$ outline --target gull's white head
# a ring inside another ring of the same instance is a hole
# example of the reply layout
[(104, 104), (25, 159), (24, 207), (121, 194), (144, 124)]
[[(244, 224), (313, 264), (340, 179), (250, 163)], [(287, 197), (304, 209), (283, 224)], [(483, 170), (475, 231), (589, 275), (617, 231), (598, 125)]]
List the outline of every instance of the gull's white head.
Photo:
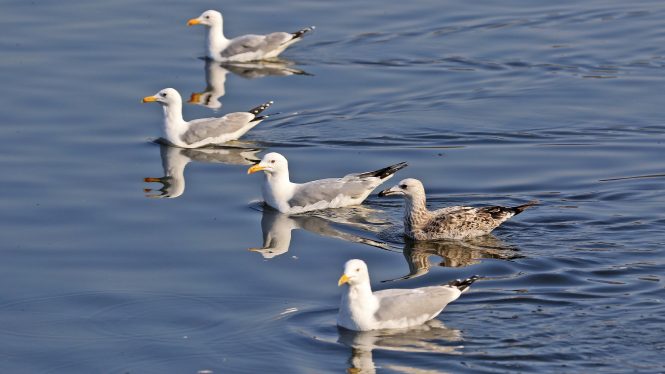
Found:
[(153, 102), (157, 102), (163, 105), (167, 106), (175, 104), (181, 104), (182, 100), (180, 95), (176, 89), (170, 88), (166, 88), (161, 90), (154, 95), (145, 97), (142, 100), (143, 103)]
[(344, 271), (343, 275), (339, 278), (338, 282), (338, 286), (347, 283), (352, 286), (366, 282), (369, 282), (369, 275), (367, 266), (365, 262), (361, 260), (357, 259), (353, 259), (346, 262), (344, 267)]
[(288, 171), (288, 162), (286, 158), (282, 155), (276, 152), (272, 152), (265, 155), (259, 163), (253, 166), (248, 169), (247, 173), (250, 174), (260, 171), (263, 171), (268, 174), (273, 174), (278, 173), (284, 171)]
[(189, 19), (187, 23), (188, 26), (199, 25), (204, 25), (210, 27), (217, 25), (221, 25), (223, 20), (222, 15), (220, 12), (213, 10), (207, 10), (201, 14), (198, 18)]
[(377, 195), (381, 197), (392, 195), (401, 195), (407, 198), (412, 198), (415, 196), (425, 196), (425, 191), (423, 185), (419, 180), (412, 178), (408, 178), (401, 181), (396, 185), (390, 188), (383, 190)]

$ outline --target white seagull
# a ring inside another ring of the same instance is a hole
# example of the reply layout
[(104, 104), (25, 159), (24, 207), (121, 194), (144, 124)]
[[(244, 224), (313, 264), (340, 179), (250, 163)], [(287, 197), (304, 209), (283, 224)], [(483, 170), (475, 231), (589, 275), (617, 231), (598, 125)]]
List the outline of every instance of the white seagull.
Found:
[(283, 213), (293, 214), (322, 209), (342, 207), (361, 204), (376, 187), (393, 176), (395, 172), (407, 166), (404, 162), (393, 165), (371, 172), (349, 174), (340, 178), (331, 178), (302, 183), (292, 183), (289, 178), (288, 160), (279, 153), (272, 152), (265, 155), (261, 161), (248, 169), (247, 173), (251, 174), (260, 171), (266, 173), (262, 189), (263, 198), (268, 205)]
[(213, 10), (207, 10), (197, 18), (190, 19), (187, 23), (188, 26), (199, 25), (204, 25), (209, 27), (208, 33), (206, 39), (207, 57), (216, 61), (239, 61), (243, 62), (274, 58), (291, 45), (301, 40), (306, 33), (314, 29), (314, 27), (308, 27), (292, 33), (286, 32), (275, 32), (265, 35), (259, 35), (249, 34), (230, 39), (225, 38), (223, 30), (223, 18), (220, 12)]
[(389, 289), (372, 292), (367, 266), (363, 260), (353, 259), (346, 262), (343, 273), (338, 282), (338, 286), (348, 283), (349, 287), (342, 293), (341, 301), (337, 321), (337, 325), (350, 330), (361, 331), (404, 328), (420, 325), (438, 316), (449, 303), (455, 300), (470, 287), (480, 277), (474, 276), (464, 280), (456, 280), (444, 285), (431, 286), (412, 289)]
[(474, 207), (456, 206), (443, 208), (433, 211), (429, 211), (426, 206), (426, 194), (422, 184), (418, 179), (409, 178), (402, 180), (399, 184), (380, 192), (378, 196), (401, 195), (405, 198), (404, 227), (404, 234), (412, 239), (419, 240), (462, 239), (476, 237), (488, 234), (504, 222), (528, 208), (539, 203), (536, 201), (532, 201), (526, 204), (513, 207), (492, 206), (478, 208)]
[(154, 102), (161, 104), (164, 112), (164, 131), (165, 139), (174, 146), (185, 148), (197, 148), (209, 145), (219, 144), (238, 139), (268, 116), (259, 116), (259, 114), (272, 105), (273, 100), (244, 112), (230, 113), (222, 117), (216, 117), (197, 119), (189, 121), (185, 121), (182, 116), (182, 99), (178, 91), (172, 88), (165, 88), (154, 95), (142, 98), (143, 103)]

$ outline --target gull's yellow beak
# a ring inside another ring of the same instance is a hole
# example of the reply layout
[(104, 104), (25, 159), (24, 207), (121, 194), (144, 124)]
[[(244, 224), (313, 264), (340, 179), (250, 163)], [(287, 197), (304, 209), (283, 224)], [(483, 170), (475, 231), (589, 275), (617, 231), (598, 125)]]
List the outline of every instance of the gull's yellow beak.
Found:
[(197, 19), (193, 18), (195, 19), (192, 19), (188, 20), (187, 25), (190, 26), (197, 25), (201, 23), (201, 21)]
[(143, 103), (154, 102), (158, 101), (156, 100), (158, 99), (154, 96), (146, 96), (148, 97), (144, 97), (142, 100)]
[(261, 164), (258, 164), (254, 165), (247, 170), (247, 174), (251, 174), (256, 172), (261, 171), (265, 169), (265, 167), (261, 166), (259, 165)]
[(192, 93), (189, 100), (188, 99), (188, 103), (199, 103), (201, 98), (202, 94), (198, 93)]
[(338, 282), (338, 286), (340, 286), (348, 282), (349, 281), (349, 277), (345, 274), (344, 274), (339, 278)]

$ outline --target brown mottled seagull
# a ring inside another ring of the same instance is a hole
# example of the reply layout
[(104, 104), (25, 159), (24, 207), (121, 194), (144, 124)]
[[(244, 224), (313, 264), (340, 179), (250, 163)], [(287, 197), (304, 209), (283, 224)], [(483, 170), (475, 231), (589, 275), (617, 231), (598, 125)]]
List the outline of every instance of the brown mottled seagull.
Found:
[(458, 280), (452, 281), (447, 284), (410, 289), (388, 289), (372, 292), (367, 265), (363, 260), (353, 259), (346, 262), (343, 275), (339, 278), (338, 287), (348, 282), (349, 286), (342, 294), (337, 321), (338, 326), (355, 331), (364, 331), (380, 329), (389, 329), (406, 328), (422, 324), (437, 317), (449, 303), (459, 298), (479, 277), (473, 276), (464, 280)]
[(401, 195), (405, 198), (404, 234), (412, 239), (419, 240), (462, 239), (476, 237), (488, 234), (504, 222), (528, 208), (539, 203), (536, 201), (532, 201), (525, 204), (513, 207), (492, 206), (488, 207), (470, 207), (458, 206), (448, 207), (433, 211), (429, 211), (426, 206), (426, 194), (422, 184), (418, 179), (409, 178), (402, 180), (399, 184), (380, 192), (378, 196)]

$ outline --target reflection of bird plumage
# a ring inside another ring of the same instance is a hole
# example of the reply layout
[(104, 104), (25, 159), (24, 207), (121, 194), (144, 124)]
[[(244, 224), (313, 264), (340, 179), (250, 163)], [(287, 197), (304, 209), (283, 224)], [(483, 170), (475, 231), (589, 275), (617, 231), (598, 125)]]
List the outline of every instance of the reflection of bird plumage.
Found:
[(426, 194), (422, 184), (418, 179), (409, 178), (403, 180), (398, 184), (381, 192), (378, 196), (386, 196), (396, 194), (405, 197), (404, 235), (416, 240), (462, 239), (480, 236), (488, 234), (504, 222), (528, 208), (537, 204), (537, 201), (532, 201), (526, 204), (513, 207), (492, 206), (479, 208), (458, 206), (448, 207), (433, 211), (429, 211), (426, 206)]
[(406, 163), (400, 163), (370, 172), (349, 174), (340, 178), (330, 178), (301, 183), (294, 183), (290, 182), (288, 163), (287, 159), (279, 153), (272, 152), (265, 155), (261, 162), (248, 169), (249, 174), (263, 170), (265, 177), (262, 189), (263, 197), (267, 204), (281, 212), (292, 214), (330, 208), (337, 208), (361, 204), (376, 187), (393, 176), (398, 171), (407, 166)]
[(288, 252), (290, 245), (292, 235), (291, 230), (298, 228), (297, 222), (286, 215), (270, 209), (265, 209), (262, 215), (261, 224), (263, 239), (263, 246), (260, 248), (250, 248), (249, 251), (260, 253), (264, 259), (270, 259)]
[(346, 262), (343, 274), (338, 281), (338, 285), (348, 283), (349, 287), (343, 292), (337, 320), (337, 325), (351, 330), (362, 331), (390, 328), (405, 328), (422, 324), (438, 316), (449, 303), (455, 300), (477, 280), (478, 276), (473, 276), (464, 280), (457, 280), (444, 285), (431, 286), (412, 289), (389, 289), (372, 292), (367, 267), (364, 261), (354, 259)]
[(207, 10), (198, 17), (189, 20), (187, 24), (190, 26), (195, 25), (203, 25), (209, 28), (206, 37), (207, 57), (216, 61), (251, 61), (275, 58), (287, 48), (291, 45), (301, 40), (304, 35), (314, 29), (314, 27), (307, 27), (295, 32), (275, 32), (264, 35), (259, 35), (249, 34), (230, 39), (225, 38), (223, 27), (223, 18), (220, 12), (213, 10)]
[(221, 117), (202, 118), (189, 121), (185, 121), (182, 116), (182, 99), (178, 91), (172, 88), (165, 88), (154, 95), (143, 98), (143, 102), (157, 102), (162, 106), (164, 113), (164, 127), (165, 139), (174, 146), (185, 148), (196, 148), (223, 143), (237, 139), (257, 125), (268, 116), (259, 115), (272, 105), (272, 101), (267, 102), (245, 112), (234, 112)]
[(487, 235), (477, 238), (473, 238), (463, 241), (454, 240), (434, 241), (416, 241), (406, 238), (403, 253), (409, 268), (409, 274), (395, 279), (385, 280), (381, 282), (403, 280), (418, 277), (428, 273), (431, 267), (430, 256), (439, 256), (442, 260), (437, 266), (448, 267), (463, 267), (473, 265), (483, 258), (506, 259), (514, 259), (520, 257), (514, 249), (492, 235)]
[[(458, 343), (462, 340), (462, 334), (460, 330), (447, 328), (443, 323), (437, 320), (431, 320), (424, 324), (406, 329), (387, 329), (368, 331), (353, 331), (345, 329), (338, 329), (339, 336), (338, 342), (351, 348), (351, 353), (349, 373), (360, 373), (367, 374), (375, 372), (376, 366), (373, 360), (373, 350), (413, 353), (439, 353), (452, 354), (463, 347)], [(383, 368), (392, 369), (390, 365), (378, 365)], [(402, 372), (400, 369), (395, 371)]]
[(225, 88), (226, 76), (230, 72), (247, 79), (252, 79), (270, 76), (309, 75), (309, 74), (301, 70), (288, 67), (294, 63), (285, 60), (261, 61), (242, 63), (225, 63), (205, 59), (205, 72), (206, 86), (205, 91), (191, 94), (188, 103), (207, 107), (211, 109), (219, 109), (222, 105), (220, 98), (225, 95)]
[(185, 190), (185, 182), (184, 171), (186, 166), (192, 161), (207, 163), (219, 163), (239, 165), (244, 165), (253, 164), (252, 159), (256, 159), (256, 154), (262, 150), (258, 149), (230, 148), (223, 148), (219, 147), (215, 148), (187, 149), (174, 147), (164, 144), (160, 144), (160, 152), (164, 176), (157, 178), (153, 178), (149, 177), (144, 179), (145, 182), (154, 182), (163, 184), (159, 194), (153, 194), (151, 189), (145, 189), (146, 197), (159, 198), (175, 198), (181, 196)]
[(205, 91), (197, 93), (192, 93), (188, 102), (189, 103), (207, 107), (211, 109), (219, 109), (222, 105), (220, 98), (226, 94), (225, 87), (226, 77), (228, 73), (228, 70), (221, 66), (219, 62), (215, 62), (210, 60), (206, 60), (205, 65), (205, 72), (206, 86)]
[[(303, 229), (322, 236), (336, 238), (347, 241), (387, 249), (387, 244), (350, 233), (334, 227), (334, 223), (344, 225), (346, 222), (339, 221), (335, 222), (318, 216), (310, 215), (306, 215), (290, 216), (279, 212), (273, 209), (266, 207), (263, 211), (261, 223), (263, 238), (263, 248), (249, 248), (250, 251), (260, 253), (264, 259), (269, 259), (285, 253), (289, 250), (293, 229)], [(348, 220), (348, 225), (357, 226), (353, 222), (353, 215)]]
[(294, 64), (292, 61), (281, 59), (273, 59), (268, 61), (238, 62), (222, 63), (221, 66), (235, 74), (244, 78), (249, 79), (263, 78), (269, 76), (311, 75), (310, 74), (302, 70), (289, 67)]

